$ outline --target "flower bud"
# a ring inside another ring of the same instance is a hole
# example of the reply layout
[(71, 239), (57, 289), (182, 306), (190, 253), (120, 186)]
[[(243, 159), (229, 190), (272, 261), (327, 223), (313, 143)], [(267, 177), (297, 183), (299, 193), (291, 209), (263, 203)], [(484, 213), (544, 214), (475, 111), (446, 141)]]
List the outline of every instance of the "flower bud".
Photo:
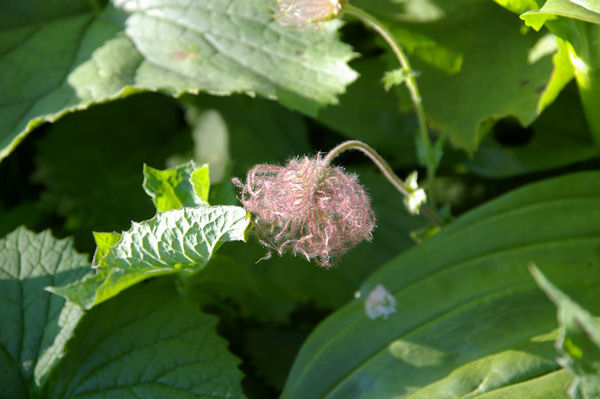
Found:
[(313, 23), (329, 20), (339, 16), (347, 0), (278, 0), (275, 15), (277, 19), (282, 25), (295, 28), (300, 28)]
[(354, 175), (347, 174), (340, 167), (329, 167), (318, 154), (315, 158), (292, 159), (285, 167), (265, 164), (255, 166), (248, 172), (246, 182), (242, 183), (238, 178), (232, 181), (242, 190), (240, 200), (244, 207), (251, 215), (255, 226), (254, 233), (261, 244), (276, 251), (281, 255), (286, 252), (303, 255), (308, 260), (314, 259), (321, 266), (332, 266), (343, 253), (364, 239), (371, 240), (375, 221), (375, 217), (370, 205), (370, 200)]
[(423, 204), (425, 204), (427, 200), (426, 191), (422, 188), (420, 188), (417, 182), (418, 175), (416, 171), (408, 176), (404, 183), (409, 191), (409, 195), (404, 199), (404, 204), (406, 208), (410, 213), (414, 215), (418, 215)]

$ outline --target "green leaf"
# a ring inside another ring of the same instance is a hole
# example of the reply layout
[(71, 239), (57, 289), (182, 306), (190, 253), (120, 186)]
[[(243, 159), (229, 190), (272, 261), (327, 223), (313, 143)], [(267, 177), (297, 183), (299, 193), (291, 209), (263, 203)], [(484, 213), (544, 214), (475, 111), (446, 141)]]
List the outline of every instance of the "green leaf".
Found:
[(109, 253), (112, 248), (118, 243), (121, 238), (121, 234), (114, 232), (93, 232), (94, 239), (97, 247), (94, 256), (95, 259), (98, 260), (104, 259)]
[(94, 260), (94, 267), (98, 270), (84, 280), (62, 287), (54, 286), (50, 290), (88, 309), (116, 295), (125, 289), (139, 282), (154, 276), (181, 272), (192, 273), (202, 269), (223, 242), (241, 240), (245, 240), (245, 231), (249, 223), (246, 212), (243, 208), (231, 206), (206, 206), (195, 208), (182, 208), (161, 213), (148, 221), (133, 224), (130, 230), (122, 233), (120, 239), (110, 250), (102, 249)]
[(199, 166), (193, 160), (187, 163), (167, 170), (159, 170), (145, 165), (143, 170), (144, 178), (143, 187), (147, 194), (150, 195), (158, 212), (162, 212), (183, 207), (194, 207), (207, 205), (208, 197), (210, 188), (209, 171), (208, 165)]
[(65, 355), (64, 347), (83, 313), (80, 308), (72, 304), (65, 305), (65, 300), (44, 291), (45, 286), (66, 284), (79, 279), (88, 268), (89, 263), (86, 256), (76, 253), (70, 240), (55, 240), (48, 231), (38, 234), (19, 228), (0, 240), (0, 315), (2, 315), (2, 327), (0, 331), (0, 384), (3, 388), (0, 393), (0, 398), (13, 399), (29, 398), (36, 394), (57, 362)]
[[(0, 238), (4, 236), (18, 227), (23, 226), (32, 229), (40, 224), (42, 216), (37, 203), (32, 201), (25, 202), (22, 202), (12, 207), (4, 209), (0, 204)], [(8, 182), (5, 187), (9, 187)]]
[(551, 20), (558, 16), (570, 18), (592, 23), (600, 24), (600, 5), (597, 1), (581, 0), (576, 1), (570, 0), (547, 0), (539, 10), (531, 10), (524, 13), (520, 16), (528, 26), (532, 26), (535, 30), (539, 30), (547, 20)]
[[(488, 0), (464, 0), (448, 2), (439, 0), (416, 2), (411, 8), (392, 0), (356, 0), (356, 5), (377, 16), (388, 28), (404, 47), (408, 49), (413, 68), (421, 73), (417, 79), (429, 125), (438, 132), (449, 131), (449, 140), (456, 146), (472, 154), (485, 134), (486, 121), (511, 116), (515, 117), (526, 127), (537, 117), (540, 99), (552, 72), (552, 60), (550, 56), (557, 48), (545, 48), (545, 52), (539, 52), (539, 46), (548, 44), (543, 35), (532, 31), (523, 34), (521, 23), (514, 15)], [(419, 48), (425, 49), (431, 45), (424, 40), (416, 40), (408, 45), (402, 41), (411, 39), (402, 34), (407, 30), (426, 37), (462, 57), (460, 72), (450, 75), (447, 71), (420, 60)], [(413, 106), (404, 87), (397, 90), (403, 95), (406, 108)], [(397, 61), (390, 56), (390, 63), (397, 67)]]
[(189, 138), (182, 129), (181, 110), (174, 101), (164, 96), (146, 93), (70, 115), (50, 126), (46, 134), (37, 143), (35, 181), (44, 184), (43, 204), (65, 218), (65, 230), (75, 235), (77, 245), (93, 251), (93, 242), (89, 231), (120, 231), (128, 228), (131, 220), (144, 220), (152, 217), (156, 210), (141, 186), (142, 180), (141, 172), (144, 162), (157, 167), (165, 167), (165, 161), (172, 153), (189, 146)]
[(417, 73), (408, 69), (403, 68), (399, 68), (391, 71), (386, 72), (382, 80), (386, 91), (394, 86), (398, 86), (402, 84), (405, 80), (412, 76), (417, 76)]
[(569, 54), (569, 44), (560, 38), (556, 38), (557, 42), (558, 50), (553, 57), (553, 71), (550, 79), (543, 93), (537, 110), (542, 111), (556, 99), (561, 91), (566, 85), (575, 75), (575, 70), (571, 62)]
[(555, 345), (563, 355), (560, 361), (561, 365), (575, 374), (576, 378), (569, 390), (570, 396), (575, 399), (594, 399), (600, 397), (600, 322), (586, 310), (572, 300), (547, 279), (538, 268), (532, 265), (530, 270), (537, 282), (558, 308), (559, 330), (559, 337)]
[[(580, 104), (576, 87), (572, 85), (567, 87), (556, 100), (540, 116), (531, 126), (526, 129), (513, 120), (501, 121), (496, 124), (493, 129), (494, 133), (485, 138), (474, 157), (466, 163), (467, 168), (472, 172), (485, 176), (496, 178), (503, 178), (562, 167), (591, 159), (597, 157), (597, 151), (588, 133), (588, 127)], [(515, 142), (511, 145), (502, 142), (502, 136), (507, 136)]]
[(64, 399), (98, 397), (129, 398), (243, 398), (241, 384), (242, 374), (237, 368), (239, 361), (228, 352), (226, 342), (215, 333), (217, 318), (201, 313), (196, 304), (179, 296), (171, 279), (160, 279), (147, 284), (138, 286), (90, 311), (81, 321), (67, 347), (68, 352), (54, 372), (45, 389), (44, 397), (51, 399)]
[(253, 366), (256, 370), (258, 375), (264, 379), (266, 383), (280, 391), (283, 387), (288, 372), (299, 349), (307, 334), (303, 331), (287, 328), (275, 328), (271, 325), (266, 328), (256, 328), (245, 331), (245, 337), (244, 348), (247, 353)]
[(282, 398), (445, 398), (468, 397), (497, 398), (563, 398), (572, 378), (556, 364), (553, 342), (556, 337), (555, 310), (535, 284), (525, 265), (532, 261), (543, 267), (549, 277), (560, 281), (560, 287), (594, 312), (600, 310), (597, 288), (600, 283), (600, 264), (597, 257), (600, 216), (600, 172), (585, 172), (540, 182), (512, 192), (466, 214), (444, 228), (440, 233), (392, 260), (374, 273), (365, 281), (358, 297), (326, 319), (310, 336), (301, 350), (290, 373)]
[(536, 9), (540, 7), (538, 0), (493, 0), (498, 4), (514, 13), (521, 14), (532, 9)]
[(319, 29), (292, 31), (278, 24), (265, 0), (213, 0), (192, 2), (179, 0), (141, 1), (111, 0), (103, 10), (95, 10), (86, 3), (76, 6), (65, 0), (41, 8), (32, 0), (28, 0), (16, 6), (5, 4), (1, 6), (4, 21), (0, 28), (0, 105), (0, 158), (4, 158), (28, 132), (45, 121), (54, 121), (66, 113), (145, 90), (161, 91), (177, 95), (188, 92), (206, 91), (213, 94), (250, 93), (276, 99), (289, 107), (313, 114), (323, 105), (336, 102), (336, 97), (357, 75), (346, 64), (353, 55), (349, 47), (337, 39), (338, 20), (322, 24)]

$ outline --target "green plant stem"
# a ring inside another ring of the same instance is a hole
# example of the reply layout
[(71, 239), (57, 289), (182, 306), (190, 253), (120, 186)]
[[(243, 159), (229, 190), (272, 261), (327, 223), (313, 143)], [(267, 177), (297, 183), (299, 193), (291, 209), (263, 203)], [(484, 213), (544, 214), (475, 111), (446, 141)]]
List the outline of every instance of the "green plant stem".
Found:
[[(350, 150), (358, 150), (362, 152), (373, 161), (374, 164), (378, 167), (389, 182), (400, 192), (408, 198), (411, 194), (411, 190), (408, 189), (405, 184), (394, 172), (387, 162), (370, 146), (358, 140), (350, 140), (342, 143), (335, 147), (325, 156), (324, 161), (325, 165), (329, 165), (331, 161), (345, 151)], [(426, 216), (436, 225), (441, 227), (444, 225), (432, 209), (427, 206), (427, 204), (423, 204), (421, 208)]]
[(390, 46), (402, 68), (408, 72), (405, 82), (410, 94), (417, 115), (419, 126), (419, 132), (425, 153), (426, 160), (428, 195), (432, 204), (435, 204), (432, 187), (436, 171), (435, 161), (433, 157), (432, 145), (429, 137), (424, 109), (422, 103), (422, 99), (410, 64), (406, 55), (400, 45), (391, 33), (385, 28), (383, 24), (374, 17), (363, 10), (350, 4), (345, 4), (344, 12), (354, 16), (376, 31), (386, 42)]

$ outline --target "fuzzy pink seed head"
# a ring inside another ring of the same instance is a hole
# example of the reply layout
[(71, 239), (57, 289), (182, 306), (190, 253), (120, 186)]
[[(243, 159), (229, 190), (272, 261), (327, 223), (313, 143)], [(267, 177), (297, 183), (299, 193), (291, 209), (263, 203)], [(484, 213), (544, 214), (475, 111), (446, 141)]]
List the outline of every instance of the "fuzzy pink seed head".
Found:
[(347, 0), (277, 0), (277, 6), (275, 12), (276, 19), (284, 26), (295, 28), (301, 28), (312, 23), (324, 21), (337, 17), (341, 12)]
[(261, 244), (277, 252), (281, 255), (285, 252), (300, 254), (309, 260), (313, 259), (322, 266), (332, 266), (343, 253), (364, 239), (371, 240), (375, 221), (369, 198), (359, 183), (356, 176), (345, 173), (341, 168), (326, 166), (319, 154), (314, 158), (292, 159), (285, 167), (265, 164), (257, 165), (248, 171), (245, 184), (238, 179), (234, 179), (234, 183), (242, 190), (240, 200), (247, 211), (251, 214), (255, 227), (254, 232)]

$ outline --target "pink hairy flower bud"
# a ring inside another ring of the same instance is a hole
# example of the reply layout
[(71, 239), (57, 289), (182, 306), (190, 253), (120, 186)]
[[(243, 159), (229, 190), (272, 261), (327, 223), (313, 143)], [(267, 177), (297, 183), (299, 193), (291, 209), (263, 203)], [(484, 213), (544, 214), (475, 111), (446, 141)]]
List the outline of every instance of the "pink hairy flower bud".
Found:
[(308, 260), (314, 259), (319, 265), (328, 266), (334, 265), (341, 255), (363, 239), (371, 240), (375, 221), (369, 198), (359, 183), (357, 177), (346, 173), (340, 167), (329, 167), (318, 154), (315, 158), (292, 159), (285, 167), (265, 164), (257, 165), (249, 170), (245, 183), (236, 178), (232, 180), (241, 190), (241, 201), (244, 207), (252, 216), (255, 227), (254, 232), (261, 244), (282, 254), (287, 251), (305, 256)]
[(324, 21), (337, 17), (341, 12), (347, 0), (277, 0), (277, 4), (275, 16), (282, 25), (294, 28), (301, 28), (312, 23)]

